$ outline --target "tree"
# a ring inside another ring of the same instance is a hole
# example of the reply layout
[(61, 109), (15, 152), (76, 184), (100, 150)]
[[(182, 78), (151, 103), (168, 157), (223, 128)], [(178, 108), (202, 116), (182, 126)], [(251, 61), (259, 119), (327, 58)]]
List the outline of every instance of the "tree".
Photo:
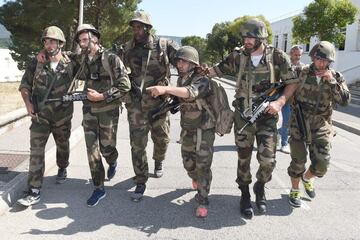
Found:
[(184, 47), (186, 45), (194, 47), (198, 52), (199, 54), (200, 62), (203, 63), (208, 62), (206, 49), (207, 45), (206, 39), (202, 38), (198, 36), (189, 36), (182, 38), (181, 43)]
[[(0, 7), (0, 21), (11, 34), (11, 43), (10, 48), (13, 59), (18, 62), (18, 67), (23, 70), (26, 64), (42, 47), (40, 40), (42, 32), (47, 26), (54, 25), (60, 27), (63, 31), (67, 40), (65, 49), (74, 49), (73, 41), (78, 23), (77, 19), (79, 10), (79, 0), (16, 0), (7, 3)], [(84, 1), (84, 23), (91, 23), (102, 32), (101, 42), (106, 47), (110, 47), (112, 42), (119, 39), (127, 40), (130, 36), (128, 30), (129, 28), (128, 23), (140, 0), (114, 0), (110, 1), (94, 0)]]
[(294, 27), (292, 31), (293, 35), (293, 43), (309, 43), (311, 37), (316, 36), (320, 40), (326, 40), (332, 42), (337, 46), (339, 46), (345, 42), (345, 35), (343, 32), (347, 25), (352, 23), (355, 21), (355, 17), (359, 10), (352, 4), (350, 0), (316, 0), (304, 8), (303, 14), (297, 16), (293, 18)]
[(267, 38), (267, 42), (270, 43), (272, 42), (272, 31), (270, 26), (270, 22), (262, 15), (254, 16), (244, 15), (246, 16), (239, 17), (234, 20), (229, 26), (229, 30), (233, 37), (233, 44), (235, 44), (236, 45), (232, 47), (240, 46), (243, 44), (242, 39), (240, 32), (240, 26), (249, 19), (255, 17), (261, 20), (265, 23), (267, 31), (269, 36)]
[(225, 22), (223, 23), (217, 23), (213, 26), (212, 31), (211, 33), (207, 34), (207, 50), (211, 57), (211, 59), (209, 60), (216, 62), (224, 58), (224, 57), (228, 52), (227, 45), (229, 38), (228, 32), (229, 34), (228, 27), (230, 23), (231, 22)]

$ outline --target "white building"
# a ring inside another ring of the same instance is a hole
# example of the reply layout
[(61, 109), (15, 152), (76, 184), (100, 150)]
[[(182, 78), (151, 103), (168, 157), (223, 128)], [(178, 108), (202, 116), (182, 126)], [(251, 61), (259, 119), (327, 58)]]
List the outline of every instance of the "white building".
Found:
[(17, 64), (12, 58), (10, 54), (10, 50), (8, 49), (0, 49), (0, 82), (19, 81), (20, 81), (23, 74), (23, 71), (21, 71), (17, 68)]
[[(360, 81), (360, 14), (358, 14), (354, 23), (347, 26), (346, 31), (346, 37), (344, 49), (337, 50), (337, 57), (336, 62), (332, 65), (336, 70), (342, 72), (348, 84), (354, 83), (356, 81)], [(271, 27), (273, 32), (273, 40), (272, 44), (276, 47), (280, 48), (286, 52), (289, 52), (292, 44), (292, 32), (293, 24), (292, 20), (293, 16), (277, 21), (271, 23)], [(310, 39), (310, 44), (303, 45), (304, 50), (304, 54), (302, 60), (303, 62), (308, 63), (311, 61), (308, 55), (309, 50), (316, 44), (318, 38), (314, 37)], [(360, 0), (352, 0), (353, 4), (360, 9)]]

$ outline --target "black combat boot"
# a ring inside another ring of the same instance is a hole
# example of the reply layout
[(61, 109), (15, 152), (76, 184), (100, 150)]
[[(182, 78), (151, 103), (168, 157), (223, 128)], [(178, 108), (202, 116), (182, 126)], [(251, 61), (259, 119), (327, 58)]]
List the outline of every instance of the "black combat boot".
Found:
[(251, 219), (252, 218), (254, 213), (253, 210), (250, 199), (251, 197), (249, 190), (249, 185), (242, 185), (244, 186), (239, 186), (240, 191), (241, 190), (240, 209), (241, 214), (247, 219)]
[(253, 189), (256, 196), (256, 205), (260, 214), (264, 214), (266, 212), (267, 208), (266, 204), (266, 200), (264, 188), (264, 184), (258, 181), (254, 184)]

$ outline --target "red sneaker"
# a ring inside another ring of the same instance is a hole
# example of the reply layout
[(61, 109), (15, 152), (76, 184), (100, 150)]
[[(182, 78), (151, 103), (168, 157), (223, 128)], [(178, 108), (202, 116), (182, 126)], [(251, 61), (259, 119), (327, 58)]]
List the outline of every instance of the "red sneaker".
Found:
[(192, 189), (196, 190), (197, 188), (198, 190), (198, 182), (194, 180), (192, 180)]
[(208, 211), (207, 207), (203, 205), (199, 205), (196, 209), (196, 217), (201, 218), (206, 218), (208, 215)]

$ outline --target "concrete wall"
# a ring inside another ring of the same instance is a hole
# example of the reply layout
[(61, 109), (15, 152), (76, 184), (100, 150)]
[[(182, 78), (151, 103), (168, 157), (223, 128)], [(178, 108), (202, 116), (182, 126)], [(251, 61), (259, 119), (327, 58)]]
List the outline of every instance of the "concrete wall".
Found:
[(20, 81), (23, 74), (23, 71), (21, 71), (17, 68), (17, 64), (12, 58), (10, 54), (10, 50), (8, 49), (0, 49), (0, 82), (16, 81)]

